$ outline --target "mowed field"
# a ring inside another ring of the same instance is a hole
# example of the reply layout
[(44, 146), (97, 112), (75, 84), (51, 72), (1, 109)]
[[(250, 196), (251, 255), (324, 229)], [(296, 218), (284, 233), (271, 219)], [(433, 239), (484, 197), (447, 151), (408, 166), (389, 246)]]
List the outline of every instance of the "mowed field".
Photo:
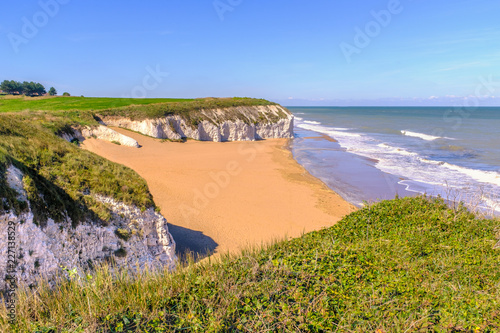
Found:
[(36, 97), (14, 96), (5, 95), (0, 97), (0, 112), (38, 111), (40, 110), (49, 111), (76, 110), (86, 111), (89, 110), (99, 110), (134, 105), (143, 105), (159, 103), (182, 102), (192, 101), (193, 99), (156, 98), (147, 98), (141, 99), (133, 98), (112, 98), (90, 97), (73, 97), (51, 96)]

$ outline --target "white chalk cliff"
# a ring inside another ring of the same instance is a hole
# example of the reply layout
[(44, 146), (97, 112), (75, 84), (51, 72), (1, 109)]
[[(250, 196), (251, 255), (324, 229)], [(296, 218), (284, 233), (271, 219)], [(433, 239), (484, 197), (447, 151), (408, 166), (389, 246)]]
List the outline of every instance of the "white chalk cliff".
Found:
[[(141, 212), (139, 208), (121, 203), (107, 197), (95, 196), (97, 200), (108, 204), (112, 212), (112, 218), (108, 225), (104, 226), (94, 221), (86, 221), (73, 228), (71, 219), (57, 223), (50, 219), (43, 228), (34, 223), (34, 216), (30, 209), (18, 215), (11, 212), (0, 214), (0, 256), (0, 276), (6, 276), (8, 252), (8, 236), (9, 221), (15, 222), (15, 250), (18, 263), (17, 270), (17, 277), (19, 282), (30, 284), (37, 278), (43, 275), (49, 278), (61, 270), (61, 265), (70, 269), (75, 268), (85, 268), (105, 260), (114, 260), (119, 267), (167, 267), (173, 270), (176, 261), (175, 250), (175, 243), (168, 231), (167, 222), (163, 216), (151, 208)], [(27, 201), (22, 181), (23, 175), (20, 170), (11, 165), (6, 172), (8, 185), (19, 193), (18, 200)], [(3, 277), (0, 281), (0, 288), (5, 287)]]
[(117, 132), (112, 129), (102, 125), (95, 127), (90, 127), (90, 126), (79, 128), (73, 128), (73, 133), (63, 133), (59, 136), (71, 143), (74, 140), (83, 141), (84, 139), (93, 137), (102, 140), (118, 143), (121, 145), (139, 148), (139, 145), (137, 141), (129, 137), (124, 135)]
[(109, 126), (120, 127), (136, 131), (155, 138), (177, 140), (183, 138), (190, 138), (202, 141), (250, 141), (271, 138), (293, 138), (293, 115), (286, 109), (278, 105), (270, 105), (266, 106), (244, 106), (221, 109), (212, 109), (201, 111), (205, 119), (194, 125), (188, 122), (178, 114), (155, 119), (133, 120), (122, 117), (107, 117), (101, 116), (102, 124)]

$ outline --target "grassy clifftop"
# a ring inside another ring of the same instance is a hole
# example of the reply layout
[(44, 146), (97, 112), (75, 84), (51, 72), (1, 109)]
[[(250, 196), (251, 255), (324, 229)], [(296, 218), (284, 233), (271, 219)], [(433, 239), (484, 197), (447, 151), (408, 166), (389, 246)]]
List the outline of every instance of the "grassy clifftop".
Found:
[(214, 108), (238, 106), (273, 105), (276, 104), (266, 100), (258, 99), (237, 97), (233, 98), (209, 98), (187, 99), (157, 98), (132, 99), (128, 98), (105, 98), (83, 97), (50, 97), (0, 96), (0, 113), (5, 112), (34, 111), (65, 111), (69, 110), (90, 111), (105, 110), (106, 113), (130, 117), (149, 117), (154, 115), (155, 117), (173, 113), (177, 114), (202, 108)]
[[(187, 123), (196, 127), (200, 122), (207, 120), (214, 123), (214, 119), (203, 114), (203, 110), (226, 109), (224, 114), (217, 116), (219, 123), (228, 120), (234, 121), (238, 119), (247, 123), (255, 121), (240, 113), (229, 109), (236, 107), (258, 106), (277, 105), (264, 99), (240, 98), (207, 98), (188, 101), (151, 104), (147, 105), (134, 105), (117, 108), (99, 110), (98, 115), (106, 117), (124, 117), (133, 120), (139, 120), (160, 118), (168, 116), (177, 115), (186, 120)], [(278, 115), (269, 115), (260, 119), (262, 121), (269, 119), (273, 121), (277, 121), (281, 118), (286, 118), (286, 114), (282, 112)]]
[(144, 105), (158, 103), (182, 102), (191, 101), (191, 99), (175, 99), (157, 98), (145, 99), (115, 98), (72, 97), (49, 97), (51, 96), (41, 97), (11, 96), (0, 96), (0, 112), (38, 111), (42, 110), (47, 111), (76, 110), (85, 111), (106, 109), (133, 105)]
[(19, 330), (45, 332), (53, 331), (140, 332), (336, 332), (498, 332), (500, 328), (500, 249), (496, 248), (499, 220), (480, 219), (462, 208), (451, 209), (442, 201), (419, 197), (385, 201), (353, 213), (331, 228), (307, 234), (300, 238), (276, 244), (265, 249), (246, 252), (239, 256), (224, 258), (221, 262), (193, 265), (173, 273), (155, 274), (147, 272), (133, 278), (124, 273), (114, 280), (105, 269), (93, 274), (93, 278), (79, 282), (74, 279), (64, 282), (56, 289), (42, 287), (36, 302), (26, 296), (20, 297), (18, 309)]
[(263, 99), (243, 98), (207, 98), (176, 102), (160, 103), (145, 105), (133, 105), (116, 108), (100, 110), (99, 114), (110, 116), (119, 116), (137, 120), (164, 117), (164, 116), (173, 115), (187, 116), (192, 112), (198, 112), (204, 109), (231, 108), (229, 107), (250, 106), (277, 105), (277, 104)]

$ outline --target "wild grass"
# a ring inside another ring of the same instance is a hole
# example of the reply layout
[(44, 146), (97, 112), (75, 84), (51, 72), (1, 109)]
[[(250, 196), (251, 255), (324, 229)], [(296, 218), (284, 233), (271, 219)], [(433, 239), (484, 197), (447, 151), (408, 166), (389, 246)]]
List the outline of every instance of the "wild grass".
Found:
[(91, 116), (76, 113), (62, 116), (49, 112), (25, 112), (16, 114), (0, 114), (0, 197), (4, 199), (0, 212), (12, 209), (17, 212), (27, 208), (27, 204), (19, 201), (15, 192), (7, 186), (5, 172), (8, 165), (13, 164), (24, 173), (24, 187), (27, 193), (31, 208), (35, 216), (35, 222), (44, 225), (48, 218), (60, 221), (69, 216), (75, 225), (86, 218), (90, 218), (106, 223), (111, 216), (107, 205), (95, 200), (95, 195), (104, 195), (128, 204), (132, 204), (144, 209), (155, 206), (145, 181), (132, 170), (81, 149), (77, 145), (67, 142), (55, 134), (66, 131), (73, 125), (86, 122), (97, 124)]
[[(124, 271), (113, 275), (107, 266), (90, 273), (93, 277), (64, 279), (53, 288), (42, 284), (34, 293), (23, 289), (18, 300), (18, 323), (14, 330), (21, 332), (428, 332), (498, 332), (500, 328), (500, 250), (494, 246), (499, 236), (499, 221), (478, 218), (463, 207), (451, 209), (440, 199), (417, 197), (384, 201), (350, 214), (335, 226), (289, 241), (280, 242), (265, 248), (247, 251), (237, 256), (223, 256), (220, 261), (194, 264), (179, 268), (175, 273), (146, 271), (132, 275)], [(0, 311), (0, 328), (7, 330), (5, 308)]]

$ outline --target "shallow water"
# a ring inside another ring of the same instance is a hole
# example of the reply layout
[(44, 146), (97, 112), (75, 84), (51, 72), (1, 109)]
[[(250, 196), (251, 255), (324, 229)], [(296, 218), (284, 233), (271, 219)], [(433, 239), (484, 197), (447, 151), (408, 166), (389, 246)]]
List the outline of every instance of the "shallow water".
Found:
[[(292, 148), (295, 158), (312, 173), (324, 181), (346, 199), (358, 205), (365, 201), (389, 198), (395, 194), (425, 193), (434, 196), (439, 195), (452, 200), (463, 200), (473, 205), (500, 212), (500, 108), (480, 108), (469, 110), (448, 108), (370, 107), (289, 107), (295, 116), (295, 126), (296, 136)], [(339, 143), (318, 139), (305, 139), (323, 134), (335, 139)]]

